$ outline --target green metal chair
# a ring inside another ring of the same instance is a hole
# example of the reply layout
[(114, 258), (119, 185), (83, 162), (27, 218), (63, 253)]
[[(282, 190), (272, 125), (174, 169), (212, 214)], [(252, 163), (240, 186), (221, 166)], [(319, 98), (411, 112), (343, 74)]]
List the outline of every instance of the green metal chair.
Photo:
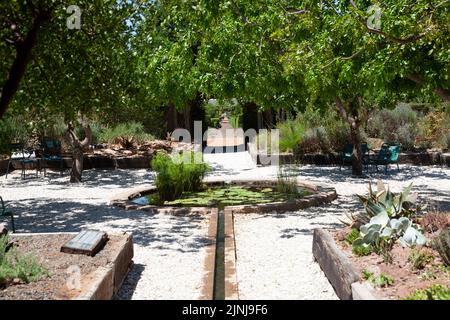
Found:
[(39, 167), (39, 159), (37, 159), (35, 155), (33, 157), (34, 151), (30, 150), (25, 150), (24, 145), (20, 143), (9, 144), (10, 154), (10, 158), (7, 165), (6, 175), (5, 178), (7, 178), (11, 166), (14, 160), (21, 164), (21, 176), (24, 180), (25, 176), (25, 170), (27, 164), (35, 164), (36, 168), (36, 176), (38, 175)]
[(0, 216), (5, 216), (10, 217), (11, 221), (12, 228), (13, 232), (15, 232), (15, 228), (14, 217), (12, 212), (8, 210), (7, 209), (5, 205), (2, 197), (0, 195)]
[(62, 175), (64, 168), (64, 160), (62, 156), (61, 149), (61, 145), (60, 141), (51, 139), (45, 139), (41, 141), (41, 165), (44, 169), (44, 177), (46, 174), (46, 169), (48, 165), (48, 162), (59, 162), (60, 168), (60, 174)]
[[(344, 149), (341, 153), (341, 158), (340, 169), (347, 164), (351, 164), (352, 160), (353, 148), (353, 144), (347, 144), (344, 148)], [(368, 170), (368, 156), (369, 158), (368, 151), (369, 151), (367, 143), (362, 143), (361, 146), (361, 153), (363, 165), (367, 168), (365, 169)]]
[(377, 173), (378, 171), (378, 166), (380, 165), (384, 165), (385, 167), (385, 174), (387, 174), (389, 165), (394, 164), (398, 165), (397, 166), (397, 170), (400, 171), (399, 169), (399, 165), (398, 160), (400, 152), (401, 149), (399, 145), (390, 145), (386, 143), (384, 143), (376, 156), (376, 158), (370, 160), (370, 164), (375, 165)]

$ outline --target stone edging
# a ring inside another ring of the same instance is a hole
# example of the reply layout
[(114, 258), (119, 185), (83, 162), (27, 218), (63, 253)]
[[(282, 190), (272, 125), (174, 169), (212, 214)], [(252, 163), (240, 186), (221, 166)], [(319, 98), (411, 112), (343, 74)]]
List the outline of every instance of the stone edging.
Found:
[[(87, 154), (84, 154), (83, 165), (84, 169), (150, 169), (150, 163), (152, 159), (152, 156), (137, 155), (128, 157), (111, 157)], [(0, 174), (5, 174), (9, 159), (4, 160), (0, 160)], [(72, 165), (72, 158), (64, 156), (63, 160), (64, 168), (70, 168)], [(59, 170), (59, 163), (50, 161), (46, 164), (49, 168)], [(13, 161), (10, 171), (19, 170), (21, 167), (18, 161)], [(35, 169), (35, 164), (26, 164), (26, 170)]]
[[(296, 200), (253, 205), (230, 206), (224, 207), (225, 233), (225, 300), (239, 300), (239, 295), (236, 266), (236, 254), (234, 224), (234, 214), (257, 213), (265, 213), (295, 211), (324, 203), (330, 202), (337, 198), (336, 190), (322, 185), (315, 185), (305, 181), (299, 181), (297, 185), (309, 189), (316, 193)], [(140, 206), (132, 203), (128, 198), (138, 195), (144, 195), (157, 189), (153, 186), (141, 186), (117, 195), (110, 199), (110, 204), (128, 210), (142, 210), (154, 213), (159, 213), (177, 215), (183, 215), (198, 214), (205, 215), (210, 213), (208, 233), (208, 238), (211, 242), (208, 246), (204, 266), (205, 273), (203, 279), (203, 285), (200, 300), (212, 300), (214, 297), (214, 283), (218, 220), (218, 216), (219, 212), (217, 208), (205, 207), (193, 207), (189, 208), (177, 207), (163, 207), (150, 205), (144, 206)], [(241, 180), (232, 182), (229, 184), (251, 185), (256, 183), (269, 186), (276, 182), (276, 179), (263, 181), (253, 180)], [(206, 181), (211, 185), (225, 185), (224, 181), (220, 180), (214, 181)]]
[[(124, 239), (116, 257), (105, 266), (97, 269), (94, 273), (89, 275), (91, 279), (90, 284), (87, 288), (83, 289), (83, 292), (73, 299), (76, 300), (111, 300), (120, 288), (132, 264), (133, 252), (133, 244), (132, 235), (127, 233), (123, 233)], [(78, 233), (70, 232), (59, 232), (57, 233), (31, 233), (13, 234), (12, 237), (27, 237), (41, 235), (53, 235), (64, 234), (75, 235)], [(118, 234), (110, 234), (114, 236)]]
[(208, 235), (207, 237), (210, 242), (206, 249), (206, 257), (204, 263), (204, 270), (203, 285), (201, 295), (199, 300), (213, 300), (214, 296), (214, 284), (215, 266), (216, 244), (218, 224), (218, 209), (214, 208), (211, 211), (209, 222)]
[(339, 249), (335, 241), (328, 231), (321, 229), (314, 229), (313, 240), (313, 245), (312, 249), (314, 258), (319, 264), (340, 299), (345, 300), (383, 300), (376, 293), (372, 286), (367, 282), (362, 282), (359, 274), (343, 251)]
[(227, 208), (226, 208), (224, 212), (225, 216), (225, 300), (238, 300), (239, 298), (238, 285), (236, 267), (236, 252), (235, 241), (234, 224), (234, 220), (233, 211)]
[[(399, 164), (424, 165), (431, 165), (450, 166), (450, 153), (432, 152), (403, 152), (399, 154)], [(298, 162), (305, 164), (318, 165), (327, 165), (331, 166), (335, 165), (339, 165), (341, 161), (341, 157), (339, 153), (318, 154), (307, 154), (300, 156), (295, 156), (291, 153), (283, 153), (279, 155), (279, 162), (282, 164), (295, 164)], [(257, 165), (263, 165), (260, 159), (260, 155), (258, 153), (257, 160)]]

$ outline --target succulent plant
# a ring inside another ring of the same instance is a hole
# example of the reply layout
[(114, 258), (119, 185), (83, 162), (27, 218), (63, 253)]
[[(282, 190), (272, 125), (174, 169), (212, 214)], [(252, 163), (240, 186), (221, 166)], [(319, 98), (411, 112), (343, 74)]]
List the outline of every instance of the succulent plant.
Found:
[(395, 240), (399, 239), (402, 246), (424, 245), (426, 243), (426, 239), (423, 234), (413, 227), (413, 224), (410, 219), (403, 217), (396, 219), (391, 219), (388, 215), (386, 211), (381, 211), (380, 213), (370, 219), (370, 222), (360, 227), (360, 237), (353, 242), (353, 247), (362, 246), (367, 246), (376, 244), (380, 241)]
[(438, 236), (437, 236), (433, 242), (433, 248), (437, 251), (444, 262), (447, 266), (450, 266), (450, 228), (441, 231)]
[(412, 183), (397, 195), (394, 194), (390, 191), (388, 186), (383, 184), (379, 179), (377, 182), (377, 190), (374, 190), (371, 183), (369, 183), (369, 191), (368, 195), (357, 195), (364, 206), (365, 211), (355, 215), (351, 214), (346, 214), (349, 221), (341, 221), (358, 228), (362, 225), (367, 223), (374, 217), (381, 213), (386, 213), (388, 217), (392, 218), (409, 217), (414, 215), (423, 208), (415, 206), (415, 203), (417, 199), (417, 193), (411, 193), (412, 187)]

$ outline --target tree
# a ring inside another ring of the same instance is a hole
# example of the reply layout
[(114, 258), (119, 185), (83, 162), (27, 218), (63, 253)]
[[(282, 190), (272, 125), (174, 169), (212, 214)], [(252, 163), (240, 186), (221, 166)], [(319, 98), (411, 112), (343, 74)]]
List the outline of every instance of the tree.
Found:
[(440, 83), (444, 88), (448, 87), (448, 75), (445, 71), (448, 66), (448, 34), (444, 34), (449, 25), (444, 24), (447, 9), (432, 1), (418, 1), (414, 3), (407, 1), (387, 1), (381, 10), (382, 18), (381, 28), (368, 23), (373, 12), (369, 10), (374, 3), (370, 1), (337, 1), (304, 1), (301, 8), (291, 18), (291, 22), (285, 25), (280, 37), (295, 39), (294, 41), (286, 41), (287, 48), (283, 57), (288, 75), (300, 75), (309, 93), (307, 103), (325, 109), (332, 106), (338, 109), (342, 116), (349, 124), (353, 146), (352, 171), (353, 175), (362, 175), (360, 147), (361, 141), (360, 128), (371, 108), (392, 106), (401, 93), (405, 97), (418, 94), (419, 89), (406, 90), (411, 87), (399, 81), (399, 78), (410, 78), (414, 71), (427, 75), (430, 82), (427, 88), (436, 91), (436, 84)]
[[(1, 74), (6, 75), (6, 80), (2, 82), (3, 113), (9, 108), (11, 113), (32, 113), (43, 119), (50, 117), (56, 114), (61, 114), (67, 124), (67, 135), (72, 146), (74, 163), (71, 174), (71, 182), (81, 182), (82, 160), (82, 151), (90, 142), (90, 129), (84, 120), (86, 136), (80, 140), (74, 133), (74, 128), (78, 122), (78, 115), (94, 117), (104, 117), (115, 113), (118, 109), (127, 108), (129, 103), (135, 102), (129, 95), (134, 89), (133, 78), (129, 68), (134, 66), (134, 56), (130, 51), (130, 38), (132, 30), (126, 22), (141, 8), (130, 1), (103, 1), (98, 3), (86, 0), (77, 1), (82, 13), (81, 29), (69, 30), (66, 21), (69, 15), (61, 1), (15, 1), (11, 4), (0, 7), (6, 14), (8, 24), (2, 26), (0, 34), (8, 39), (14, 37), (17, 30), (28, 35), (32, 32), (33, 40), (27, 47), (28, 51), (22, 53), (22, 47), (16, 45), (16, 52), (10, 49), (15, 43), (3, 42), (1, 48), (7, 62), (1, 65)], [(39, 17), (41, 12), (45, 13), (46, 23), (41, 22), (34, 32), (35, 18), (30, 22), (30, 17)], [(18, 26), (11, 32), (10, 24)], [(26, 59), (20, 57), (26, 54)]]

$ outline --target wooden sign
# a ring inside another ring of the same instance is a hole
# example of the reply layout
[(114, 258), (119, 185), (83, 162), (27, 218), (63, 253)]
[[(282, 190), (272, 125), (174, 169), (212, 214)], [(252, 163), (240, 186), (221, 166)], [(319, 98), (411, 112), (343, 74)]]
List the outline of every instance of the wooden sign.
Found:
[(93, 230), (84, 230), (79, 233), (73, 238), (66, 243), (61, 247), (61, 252), (77, 254), (85, 254), (91, 256), (93, 256), (103, 248), (108, 239), (107, 233)]

